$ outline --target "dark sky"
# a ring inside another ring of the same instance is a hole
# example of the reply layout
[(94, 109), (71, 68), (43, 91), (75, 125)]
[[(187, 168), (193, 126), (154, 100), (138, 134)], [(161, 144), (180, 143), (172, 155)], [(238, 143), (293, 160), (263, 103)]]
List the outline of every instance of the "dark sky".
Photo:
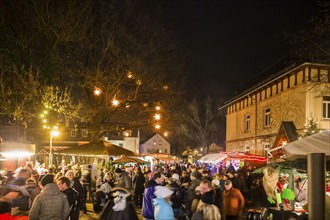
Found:
[(196, 92), (205, 96), (209, 95), (216, 98), (222, 97), (230, 98), (253, 77), (278, 60), (288, 55), (289, 45), (284, 33), (298, 34), (306, 28), (311, 16), (317, 14), (319, 10), (317, 5), (311, 0), (262, 0), (258, 1), (244, 0), (230, 0), (226, 1), (218, 0), (174, 0), (162, 1), (165, 14), (165, 21), (168, 29), (172, 29), (173, 35), (178, 42), (180, 50), (187, 54), (188, 71), (194, 88), (192, 92)]

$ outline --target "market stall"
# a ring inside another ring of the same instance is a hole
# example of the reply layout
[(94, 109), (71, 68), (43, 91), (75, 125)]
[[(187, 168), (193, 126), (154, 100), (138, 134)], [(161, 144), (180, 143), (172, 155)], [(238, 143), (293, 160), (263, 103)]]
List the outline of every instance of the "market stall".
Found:
[(31, 161), (31, 155), (32, 157), (35, 153), (35, 146), (34, 144), (30, 144), (14, 142), (2, 142), (0, 145), (1, 164), (1, 168), (7, 170), (14, 170), (18, 168), (18, 167), (25, 166), (27, 161)]
[(94, 164), (92, 163), (100, 164), (104, 164), (111, 157), (119, 157), (123, 155), (128, 156), (139, 156), (139, 155), (131, 151), (108, 142), (103, 141), (101, 142), (93, 143), (89, 143), (78, 146), (65, 149), (54, 152), (56, 156), (56, 161), (57, 165), (60, 164), (60, 161), (65, 160), (69, 162), (84, 164)]
[(326, 164), (330, 159), (330, 130), (326, 130), (304, 138), (295, 141), (290, 143), (283, 146), (286, 160), (295, 160), (298, 158), (302, 158), (307, 159), (307, 170), (309, 182), (308, 193), (308, 203), (309, 219), (330, 219), (330, 216), (326, 215), (325, 209), (326, 205), (325, 184), (325, 175), (327, 168)]
[(250, 165), (254, 167), (261, 167), (266, 165), (267, 163), (267, 157), (256, 155), (240, 152), (222, 152), (219, 154), (226, 156), (226, 166), (230, 166), (228, 165), (231, 164), (233, 165), (236, 170), (237, 168), (245, 166)]

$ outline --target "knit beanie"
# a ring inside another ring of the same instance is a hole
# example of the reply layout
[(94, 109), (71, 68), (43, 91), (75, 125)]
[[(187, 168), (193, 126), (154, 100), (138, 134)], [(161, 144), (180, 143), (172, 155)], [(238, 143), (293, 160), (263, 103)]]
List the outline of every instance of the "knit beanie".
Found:
[(52, 174), (46, 174), (41, 180), (41, 184), (43, 187), (50, 183), (54, 183), (54, 175)]
[(204, 192), (206, 193), (202, 194), (201, 198), (202, 202), (206, 203), (207, 204), (214, 204), (214, 196), (213, 191), (208, 191), (210, 192)]
[(115, 173), (122, 173), (124, 171), (120, 168), (116, 168), (115, 171)]

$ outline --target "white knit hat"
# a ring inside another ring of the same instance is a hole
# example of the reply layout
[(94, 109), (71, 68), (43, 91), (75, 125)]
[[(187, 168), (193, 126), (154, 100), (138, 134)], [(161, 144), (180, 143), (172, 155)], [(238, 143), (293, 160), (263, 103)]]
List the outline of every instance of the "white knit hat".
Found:
[(179, 175), (176, 173), (175, 172), (172, 176), (173, 179), (178, 180), (179, 180)]
[(213, 181), (212, 179), (212, 183), (218, 186), (220, 185), (220, 181), (218, 179), (214, 179)]
[(155, 187), (155, 191), (154, 193), (157, 198), (165, 198), (170, 196), (174, 193), (173, 192), (172, 190), (165, 186), (157, 186)]

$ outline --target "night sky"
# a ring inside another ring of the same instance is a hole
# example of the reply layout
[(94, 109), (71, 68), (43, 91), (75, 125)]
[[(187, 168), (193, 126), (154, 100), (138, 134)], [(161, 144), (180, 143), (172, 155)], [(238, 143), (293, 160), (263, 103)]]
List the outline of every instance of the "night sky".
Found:
[(187, 68), (193, 95), (200, 96), (211, 96), (218, 99), (222, 98), (227, 99), (231, 97), (252, 78), (277, 61), (288, 55), (291, 47), (285, 33), (295, 34), (299, 35), (305, 30), (311, 17), (319, 12), (317, 4), (311, 0), (266, 0), (254, 1), (246, 0), (242, 1), (202, 0), (181, 1), (174, 0), (172, 1), (160, 1), (163, 5), (166, 27), (177, 41), (180, 50), (187, 54)]

